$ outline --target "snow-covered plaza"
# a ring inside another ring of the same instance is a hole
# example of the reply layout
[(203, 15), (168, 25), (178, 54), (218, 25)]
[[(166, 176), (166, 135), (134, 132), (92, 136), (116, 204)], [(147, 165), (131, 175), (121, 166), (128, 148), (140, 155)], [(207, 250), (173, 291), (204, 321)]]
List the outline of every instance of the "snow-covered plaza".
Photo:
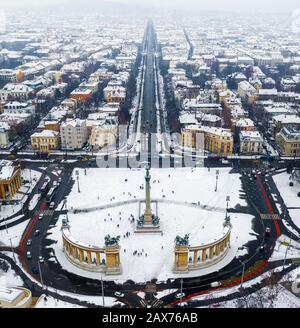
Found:
[[(120, 254), (122, 270), (121, 276), (106, 276), (105, 280), (116, 280), (120, 283), (130, 279), (136, 282), (145, 282), (155, 278), (162, 282), (170, 278), (179, 278), (178, 274), (173, 273), (175, 237), (190, 234), (190, 245), (199, 245), (213, 241), (221, 236), (226, 212), (226, 197), (230, 196), (229, 208), (234, 208), (238, 205), (248, 206), (243, 198), (243, 193), (239, 174), (231, 174), (229, 169), (219, 169), (218, 185), (216, 190), (216, 169), (151, 169), (151, 196), (153, 209), (157, 208), (162, 234), (135, 234), (136, 222), (139, 216), (139, 205), (145, 198), (145, 170), (113, 169), (91, 169), (75, 171), (73, 176), (74, 184), (71, 192), (67, 198), (68, 217), (73, 238), (83, 243), (100, 247), (104, 246), (104, 237), (109, 234), (114, 237), (120, 236)], [(184, 277), (200, 276), (219, 270), (231, 262), (235, 256), (245, 255), (246, 249), (242, 252), (237, 251), (251, 240), (256, 239), (256, 235), (252, 229), (252, 222), (254, 216), (238, 212), (230, 213), (232, 226), (231, 247), (225, 257), (214, 266), (180, 275)], [(61, 231), (62, 220), (65, 216), (61, 215), (55, 227), (50, 230), (51, 234), (49, 238), (57, 242), (53, 247), (57, 259), (64, 269), (79, 275), (95, 279), (99, 278), (99, 273), (86, 271), (76, 267), (68, 261), (63, 251), (63, 247)], [(80, 178), (77, 182), (77, 173)]]

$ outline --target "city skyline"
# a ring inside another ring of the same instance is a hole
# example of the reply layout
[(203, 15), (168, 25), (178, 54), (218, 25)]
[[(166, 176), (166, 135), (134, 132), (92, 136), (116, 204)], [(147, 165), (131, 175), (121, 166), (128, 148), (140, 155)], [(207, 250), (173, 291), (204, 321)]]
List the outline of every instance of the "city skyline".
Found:
[[(181, 10), (191, 10), (189, 9), (204, 10), (231, 11), (257, 11), (280, 12), (287, 12), (299, 9), (300, 7), (297, 0), (288, 0), (284, 2), (278, 0), (274, 1), (269, 0), (262, 2), (258, 0), (247, 0), (242, 2), (237, 0), (228, 0), (224, 5), (224, 1), (218, 0), (205, 1), (191, 0), (187, 0), (183, 3), (179, 0), (168, 0), (164, 1), (156, 0), (106, 0), (100, 1), (90, 0), (86, 1), (76, 0), (71, 3), (77, 5), (89, 3), (88, 4), (97, 6), (97, 8), (101, 8), (102, 3), (104, 6), (115, 5), (125, 5), (134, 6), (140, 8), (169, 8)], [(0, 9), (11, 8), (36, 7), (36, 8), (47, 7), (54, 7), (57, 5), (69, 5), (71, 0), (47, 0), (43, 1), (35, 0), (13, 0), (8, 3), (6, 0), (0, 0)]]

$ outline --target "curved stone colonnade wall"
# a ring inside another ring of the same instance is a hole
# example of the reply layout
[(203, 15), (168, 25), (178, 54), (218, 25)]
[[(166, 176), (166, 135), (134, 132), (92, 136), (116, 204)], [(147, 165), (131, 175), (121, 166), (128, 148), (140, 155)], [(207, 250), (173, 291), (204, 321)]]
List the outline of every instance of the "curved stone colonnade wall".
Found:
[(101, 248), (83, 244), (76, 240), (71, 236), (69, 228), (62, 229), (63, 247), (64, 252), (67, 258), (71, 263), (80, 268), (84, 270), (98, 272), (102, 272), (108, 275), (116, 275), (121, 273), (120, 254), (120, 249), (119, 245), (106, 247)]
[(175, 246), (175, 260), (173, 272), (176, 273), (185, 273), (190, 271), (197, 270), (211, 266), (217, 263), (223, 259), (226, 255), (230, 247), (231, 228), (225, 227), (222, 237), (215, 241), (214, 242), (199, 246)]

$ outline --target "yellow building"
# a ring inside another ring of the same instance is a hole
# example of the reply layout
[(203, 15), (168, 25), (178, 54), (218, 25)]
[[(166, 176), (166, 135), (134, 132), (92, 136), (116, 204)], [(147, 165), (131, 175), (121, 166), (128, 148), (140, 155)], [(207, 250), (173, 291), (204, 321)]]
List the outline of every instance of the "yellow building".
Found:
[(4, 160), (0, 162), (0, 199), (5, 200), (10, 199), (14, 198), (13, 197), (18, 191), (22, 185), (21, 172), (20, 166), (13, 166), (13, 162)]
[(282, 155), (291, 157), (300, 156), (300, 130), (292, 127), (285, 127), (277, 134), (276, 139), (276, 141), (282, 153)]
[(39, 152), (43, 153), (47, 153), (52, 150), (58, 149), (59, 147), (59, 140), (60, 142), (59, 134), (57, 131), (49, 130), (43, 130), (42, 132), (38, 132), (33, 134), (31, 137), (31, 144), (34, 150), (36, 150)]
[(199, 148), (201, 145), (201, 139), (200, 135), (203, 134), (204, 136), (203, 145), (205, 150), (212, 153), (220, 155), (232, 155), (233, 151), (234, 142), (233, 135), (230, 130), (216, 127), (200, 126), (195, 126), (186, 127), (182, 132), (182, 146), (190, 148)]

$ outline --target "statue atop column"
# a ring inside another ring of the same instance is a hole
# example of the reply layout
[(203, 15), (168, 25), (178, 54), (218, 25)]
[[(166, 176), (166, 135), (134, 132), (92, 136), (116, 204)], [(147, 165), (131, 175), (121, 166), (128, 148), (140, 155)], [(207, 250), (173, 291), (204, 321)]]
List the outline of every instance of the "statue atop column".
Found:
[(147, 166), (146, 171), (145, 181), (146, 185), (145, 192), (145, 210), (143, 215), (139, 218), (136, 232), (156, 232), (160, 231), (159, 226), (160, 220), (157, 215), (154, 214), (152, 209), (151, 206), (151, 194), (150, 189), (151, 191), (150, 183), (151, 179), (150, 170), (149, 166)]

